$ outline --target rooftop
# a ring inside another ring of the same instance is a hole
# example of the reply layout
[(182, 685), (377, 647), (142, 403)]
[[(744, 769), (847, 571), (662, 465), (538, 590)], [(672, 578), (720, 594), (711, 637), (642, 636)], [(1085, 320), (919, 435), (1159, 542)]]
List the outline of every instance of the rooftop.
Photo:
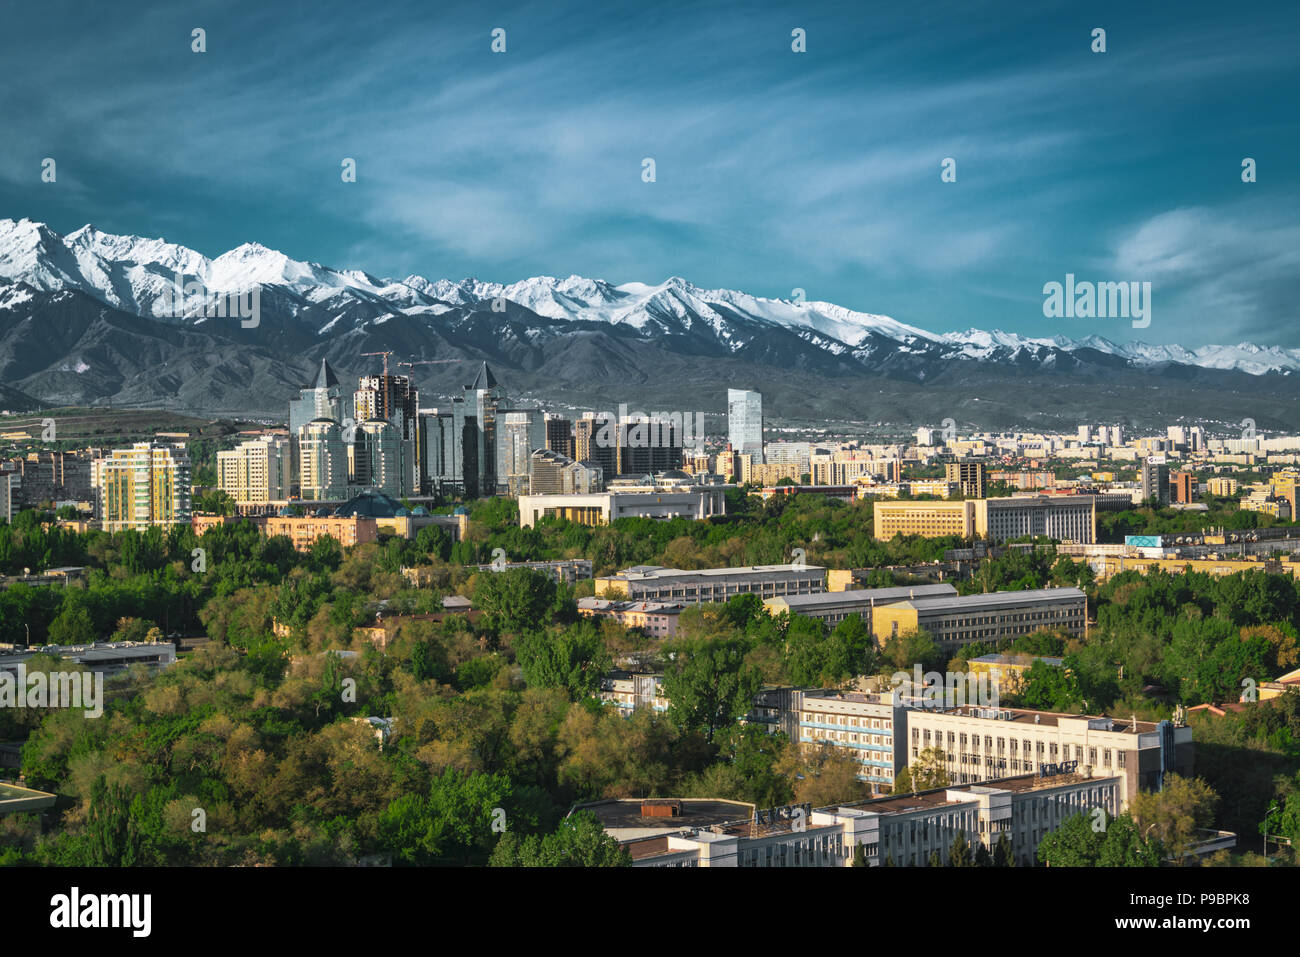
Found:
[(921, 611), (961, 610), (968, 608), (1010, 607), (1024, 604), (1060, 601), (1086, 601), (1084, 593), (1076, 587), (1066, 587), (983, 593), (964, 596), (957, 595), (926, 597), (908, 600), (899, 604)]
[(663, 579), (677, 577), (725, 577), (731, 575), (738, 575), (770, 573), (824, 572), (824, 568), (820, 566), (787, 564), (775, 564), (688, 570), (646, 565), (636, 566), (625, 569), (610, 577), (614, 579), (627, 580)]
[(802, 595), (780, 596), (766, 601), (771, 602), (783, 602), (790, 608), (828, 606), (850, 603), (869, 605), (906, 599), (949, 595), (957, 596), (957, 589), (949, 583), (858, 589)]

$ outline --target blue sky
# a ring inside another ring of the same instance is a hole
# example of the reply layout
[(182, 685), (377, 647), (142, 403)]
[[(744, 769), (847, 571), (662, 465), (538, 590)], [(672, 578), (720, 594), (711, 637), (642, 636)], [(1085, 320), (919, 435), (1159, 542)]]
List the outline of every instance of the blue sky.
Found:
[[(89, 221), (108, 231), (163, 237), (213, 255), (252, 240), (299, 258), (391, 276), (510, 281), (539, 274), (654, 283), (678, 274), (700, 285), (789, 298), (793, 291), (939, 331), (991, 327), (1033, 335), (1095, 335), (1193, 346), (1245, 340), (1300, 347), (1300, 135), (1300, 4), (915, 3), (906, 4), (442, 3), (85, 3), (9, 0), (0, 41), (0, 216), (38, 218), (64, 234)], [(1044, 319), (1042, 286), (1069, 273), (1084, 281), (1152, 281), (1152, 325), (1138, 331), (1122, 320)], [(57, 158), (58, 183), (40, 183), (40, 161)], [(1258, 161), (1258, 183), (1241, 182), (1242, 157)], [(207, 53), (190, 52), (192, 28), (207, 30)], [(1107, 53), (1090, 51), (1092, 28), (1106, 28)], [(342, 158), (357, 160), (357, 183), (341, 182)], [(943, 158), (956, 159), (957, 182), (940, 182)], [(506, 29), (506, 53), (490, 52), (493, 28)], [(791, 30), (806, 30), (807, 53), (791, 52)], [(657, 181), (642, 182), (642, 158), (655, 158)]]

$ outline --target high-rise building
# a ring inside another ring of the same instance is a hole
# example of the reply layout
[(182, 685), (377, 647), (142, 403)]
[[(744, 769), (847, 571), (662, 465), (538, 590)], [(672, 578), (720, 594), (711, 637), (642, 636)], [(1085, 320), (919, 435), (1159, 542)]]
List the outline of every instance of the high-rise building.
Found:
[(140, 442), (127, 449), (115, 449), (94, 465), (99, 513), (105, 531), (112, 532), (145, 528), (151, 525), (189, 524), (191, 519), (190, 459), (185, 445)]
[(599, 467), (578, 463), (556, 452), (548, 450), (535, 450), (531, 456), (531, 472), (529, 486), (529, 495), (586, 494), (600, 492), (603, 488), (603, 479)]
[(1177, 503), (1186, 504), (1192, 502), (1197, 485), (1193, 473), (1179, 471), (1171, 474), (1170, 481), (1172, 492), (1172, 500)]
[(329, 418), (320, 418), (303, 425), (298, 431), (300, 496), (306, 500), (342, 500), (348, 497), (348, 454), (339, 424)]
[(291, 476), (291, 447), (288, 439), (277, 436), (263, 436), (242, 443), (234, 449), (217, 452), (218, 487), (239, 505), (262, 504), (273, 501), (281, 501), (288, 498)]
[(453, 399), (453, 435), (455, 463), (459, 463), (459, 479), (466, 497), (494, 496), (497, 490), (497, 444), (498, 412), (506, 398), (506, 394), (484, 362), (472, 383), (464, 387), (463, 395)]
[(681, 468), (684, 456), (683, 431), (679, 423), (652, 416), (636, 416), (623, 421), (617, 431), (617, 470), (620, 475), (652, 474)]
[(945, 464), (945, 477), (947, 482), (958, 484), (962, 495), (972, 498), (984, 498), (986, 493), (986, 482), (987, 472), (985, 462), (956, 462)]
[(1162, 505), (1167, 505), (1170, 499), (1169, 492), (1169, 471), (1166, 458), (1162, 456), (1150, 456), (1145, 459), (1141, 468), (1141, 494), (1143, 500), (1156, 499)]
[(356, 428), (352, 452), (353, 485), (371, 488), (393, 497), (401, 497), (410, 491), (406, 478), (410, 468), (409, 453), (412, 444), (402, 438), (398, 426), (391, 422), (379, 420), (361, 422)]
[(418, 407), (418, 391), (408, 376), (383, 374), (381, 375), (360, 377), (358, 389), (354, 394), (354, 415), (357, 422), (378, 420), (393, 423), (398, 429), (403, 440), (414, 441)]
[(618, 457), (617, 440), (610, 441), (610, 437), (615, 427), (612, 419), (588, 413), (575, 423), (575, 459), (580, 462), (592, 464), (600, 468), (606, 480), (618, 474)]
[(342, 392), (337, 376), (326, 360), (322, 359), (318, 373), (312, 384), (301, 388), (299, 398), (289, 401), (289, 432), (291, 447), (291, 461), (296, 465), (300, 457), (297, 441), (301, 428), (314, 420), (323, 419), (341, 423), (344, 415)]
[(497, 469), (498, 481), (509, 495), (527, 494), (532, 452), (543, 449), (546, 441), (545, 424), (541, 410), (499, 410)]
[(1077, 432), (1078, 441), (1082, 444), (1089, 444), (1091, 441), (1091, 427), (1088, 425), (1079, 425)]
[(557, 416), (547, 415), (545, 419), (545, 448), (572, 459), (575, 453), (573, 432), (575, 424), (569, 419)]
[(763, 450), (764, 425), (761, 394), (755, 391), (728, 389), (728, 438), (732, 447), (736, 452), (754, 455), (756, 462), (762, 462)]

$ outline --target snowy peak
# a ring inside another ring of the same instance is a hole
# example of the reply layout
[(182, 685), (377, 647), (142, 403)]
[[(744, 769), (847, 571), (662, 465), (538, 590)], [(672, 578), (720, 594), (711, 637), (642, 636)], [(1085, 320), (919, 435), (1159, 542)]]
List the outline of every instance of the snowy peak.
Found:
[[(1300, 370), (1300, 350), (1243, 343), (1195, 348), (1132, 342), (1120, 346), (1100, 336), (1034, 338), (992, 329), (935, 334), (884, 315), (859, 312), (825, 301), (805, 301), (797, 289), (790, 299), (765, 298), (735, 290), (702, 288), (677, 275), (656, 284), (631, 282), (615, 285), (599, 278), (539, 276), (505, 284), (467, 278), (456, 281), (412, 275), (400, 280), (379, 278), (357, 269), (338, 269), (295, 259), (253, 241), (213, 258), (165, 240), (108, 233), (88, 224), (64, 236), (33, 220), (0, 219), (0, 311), (20, 310), (38, 293), (77, 290), (116, 308), (143, 316), (171, 319), (177, 276), (214, 296), (260, 288), (283, 293), (275, 300), (293, 315), (306, 314), (316, 336), (343, 334), (364, 325), (394, 321), (433, 324), (455, 322), (469, 314), (492, 310), (493, 301), (503, 299), (553, 323), (594, 323), (617, 327), (640, 338), (696, 340), (735, 353), (752, 344), (766, 345), (774, 335), (793, 335), (826, 354), (868, 364), (892, 356), (974, 361), (1054, 363), (1060, 355), (1090, 350), (1138, 368), (1174, 364), (1257, 374)], [(531, 337), (563, 334), (564, 329), (542, 323), (526, 333)]]

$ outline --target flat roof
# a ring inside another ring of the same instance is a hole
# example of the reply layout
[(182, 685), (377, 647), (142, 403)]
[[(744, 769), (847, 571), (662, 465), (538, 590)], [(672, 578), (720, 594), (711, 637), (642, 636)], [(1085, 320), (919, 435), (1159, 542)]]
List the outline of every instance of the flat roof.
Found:
[[(675, 832), (687, 829), (707, 827), (752, 817), (754, 806), (740, 801), (686, 798), (658, 798), (615, 799), (575, 805), (569, 813), (586, 810), (593, 813), (605, 829), (660, 829), (666, 832)], [(641, 811), (643, 802), (651, 803), (677, 800), (681, 806), (681, 814), (677, 816), (643, 817)]]
[(897, 607), (909, 607), (919, 611), (939, 611), (981, 607), (1013, 607), (1017, 605), (1070, 600), (1086, 600), (1086, 596), (1079, 588), (1065, 587), (1002, 592), (994, 592), (963, 596), (958, 595), (917, 598), (897, 603)]
[(821, 572), (825, 570), (823, 566), (784, 564), (774, 564), (686, 570), (656, 566), (634, 566), (610, 576), (601, 577), (616, 580), (650, 580), (680, 577), (696, 577), (707, 578), (739, 575), (784, 572), (790, 573), (801, 572)]
[[(1137, 721), (1135, 731), (1134, 721), (1095, 715), (1061, 713), (1011, 708), (985, 708), (975, 705), (964, 705), (950, 709), (922, 709), (918, 714), (937, 713), (986, 720), (1002, 724), (1056, 727), (1061, 719), (1095, 722), (1108, 722), (1109, 726), (1092, 730), (1140, 734), (1154, 732), (1158, 726), (1155, 722)], [(990, 714), (1005, 715), (1005, 717), (989, 717)]]
[(957, 588), (947, 583), (901, 586), (865, 589), (853, 589), (835, 592), (826, 592), (803, 595), (782, 596), (766, 599), (766, 603), (783, 602), (790, 607), (830, 606), (847, 603), (869, 605), (918, 597), (949, 595), (957, 596)]

